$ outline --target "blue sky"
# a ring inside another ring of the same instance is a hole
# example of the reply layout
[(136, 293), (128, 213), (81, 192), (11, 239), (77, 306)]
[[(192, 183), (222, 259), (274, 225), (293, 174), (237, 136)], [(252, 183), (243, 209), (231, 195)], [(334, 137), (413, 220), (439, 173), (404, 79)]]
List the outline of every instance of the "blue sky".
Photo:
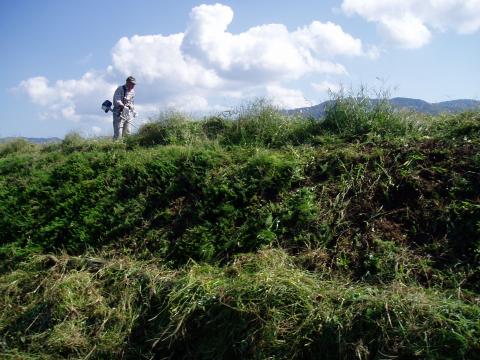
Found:
[(0, 4), (1, 88), (0, 107), (3, 111), (0, 127), (0, 136), (61, 137), (74, 130), (86, 136), (112, 135), (111, 116), (101, 112), (100, 103), (113, 96), (113, 91), (130, 74), (137, 78), (137, 123), (143, 122), (160, 111), (171, 109), (200, 114), (225, 110), (259, 97), (267, 98), (280, 107), (290, 108), (314, 105), (328, 99), (328, 89), (336, 91), (341, 87), (357, 90), (362, 85), (374, 91), (388, 90), (391, 95), (419, 98), (432, 102), (463, 98), (480, 99), (480, 0), (298, 0), (294, 1), (252, 0), (223, 1), (83, 0), (2, 0)]

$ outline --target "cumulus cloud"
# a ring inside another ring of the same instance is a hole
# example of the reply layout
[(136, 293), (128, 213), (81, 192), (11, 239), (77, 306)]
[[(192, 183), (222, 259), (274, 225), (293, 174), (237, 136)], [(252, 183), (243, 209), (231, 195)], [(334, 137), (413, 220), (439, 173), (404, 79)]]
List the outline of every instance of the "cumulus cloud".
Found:
[(363, 54), (361, 41), (344, 32), (341, 27), (330, 22), (325, 24), (316, 21), (306, 27), (290, 32), (284, 24), (272, 24), (257, 26), (239, 34), (233, 34), (227, 31), (229, 25), (233, 19), (233, 11), (228, 6), (217, 4), (215, 5), (203, 5), (193, 8), (190, 17), (190, 23), (186, 31), (181, 47), (182, 53), (188, 58), (198, 60), (204, 67), (212, 69), (224, 79), (247, 82), (262, 82), (295, 79), (312, 72), (341, 74), (347, 72), (343, 66), (330, 60), (336, 55), (359, 55)]
[(362, 43), (360, 39), (356, 39), (349, 34), (344, 32), (340, 26), (330, 22), (324, 23), (318, 21), (314, 21), (308, 26), (302, 27), (293, 33), (292, 36), (296, 41), (308, 50), (312, 50), (317, 54), (322, 54), (330, 56), (341, 55), (362, 55), (363, 53)]
[(273, 105), (277, 106), (283, 109), (289, 109), (303, 107), (311, 106), (312, 104), (307, 100), (305, 98), (301, 90), (290, 89), (283, 87), (279, 85), (268, 85), (266, 88), (267, 97), (271, 99)]
[(319, 83), (312, 83), (311, 85), (314, 90), (320, 93), (326, 93), (331, 92), (336, 93), (340, 91), (342, 87), (338, 84), (335, 84), (325, 80)]
[(227, 30), (234, 17), (233, 9), (223, 4), (195, 6), (191, 11), (188, 24), (184, 32), (175, 34), (136, 35), (119, 39), (112, 49), (112, 63), (104, 71), (87, 72), (81, 79), (59, 80), (53, 83), (41, 76), (28, 79), (19, 83), (19, 88), (27, 93), (33, 102), (43, 107), (45, 116), (59, 117), (76, 121), (98, 118), (99, 105), (104, 99), (111, 98), (114, 90), (129, 74), (137, 77), (137, 110), (142, 111), (171, 107), (187, 111), (203, 111), (222, 107), (218, 99), (242, 99), (247, 94), (258, 93), (266, 95), (281, 107), (299, 107), (308, 105), (301, 91), (288, 89), (283, 83), (311, 74), (345, 75), (348, 71), (340, 62), (342, 57), (363, 56), (373, 58), (379, 55), (375, 48), (366, 49), (362, 41), (347, 33), (338, 24), (316, 21), (292, 31), (282, 24), (265, 24), (253, 27), (235, 35)]
[(220, 85), (222, 81), (215, 71), (201, 66), (195, 58), (185, 58), (181, 51), (180, 47), (183, 42), (184, 34), (169, 35), (171, 36), (153, 35), (141, 36), (135, 35), (131, 39), (124, 37), (119, 40), (112, 51), (113, 68), (126, 77), (130, 74), (136, 74), (137, 78), (146, 84), (150, 84), (154, 82), (171, 92), (181, 90), (187, 87), (195, 86), (199, 87), (212, 88)]
[(432, 36), (432, 31), (446, 31), (450, 29), (462, 34), (474, 33), (480, 29), (480, 0), (343, 0), (342, 10), (349, 15), (356, 14), (369, 21), (377, 23), (382, 34), (395, 44), (405, 48), (420, 48), (429, 42)]
[(87, 72), (78, 80), (58, 80), (51, 86), (47, 78), (41, 76), (28, 79), (21, 82), (17, 89), (26, 92), (29, 96), (33, 103), (40, 105), (44, 107), (43, 117), (63, 118), (75, 121), (80, 120), (80, 115), (95, 116), (98, 112), (99, 106), (92, 106), (92, 104), (98, 105), (100, 99), (110, 98), (115, 86), (107, 82), (102, 74), (98, 74), (93, 72)]
[(399, 18), (394, 18), (386, 20), (380, 22), (380, 28), (384, 34), (395, 43), (404, 48), (419, 48), (427, 44), (431, 38), (431, 33), (427, 27), (416, 17), (410, 14), (406, 14)]
[(29, 96), (32, 101), (37, 104), (45, 106), (57, 100), (57, 95), (54, 89), (50, 88), (48, 83), (49, 83), (48, 79), (42, 76), (38, 76), (40, 77), (35, 77), (25, 80), (20, 83), (18, 88), (25, 91)]

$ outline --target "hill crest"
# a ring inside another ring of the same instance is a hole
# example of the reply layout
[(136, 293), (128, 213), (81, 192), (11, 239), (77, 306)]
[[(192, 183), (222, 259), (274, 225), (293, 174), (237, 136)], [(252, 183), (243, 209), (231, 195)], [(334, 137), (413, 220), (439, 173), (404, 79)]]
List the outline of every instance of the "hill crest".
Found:
[[(473, 110), (480, 108), (480, 101), (469, 99), (458, 99), (434, 103), (430, 103), (424, 100), (404, 97), (396, 97), (389, 100), (389, 101), (393, 108), (400, 110), (408, 110), (433, 115), (438, 115), (442, 113), (452, 113)], [(334, 100), (329, 100), (310, 107), (299, 108), (288, 110), (287, 113), (292, 115), (299, 114), (307, 116), (312, 116), (315, 118), (320, 118), (324, 116), (325, 110), (329, 104), (332, 104)], [(378, 99), (373, 99), (374, 102), (381, 101)]]

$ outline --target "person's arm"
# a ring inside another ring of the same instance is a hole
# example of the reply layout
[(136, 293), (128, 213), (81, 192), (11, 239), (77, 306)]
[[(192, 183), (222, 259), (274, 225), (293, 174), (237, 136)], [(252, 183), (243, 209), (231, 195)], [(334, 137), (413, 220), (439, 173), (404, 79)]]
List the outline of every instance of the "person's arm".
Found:
[(122, 108), (126, 105), (123, 104), (123, 90), (121, 86), (117, 88), (114, 94), (113, 102), (115, 106)]
[(133, 111), (135, 107), (134, 103), (135, 99), (135, 92), (136, 91), (132, 90), (133, 91), (130, 104), (130, 107)]

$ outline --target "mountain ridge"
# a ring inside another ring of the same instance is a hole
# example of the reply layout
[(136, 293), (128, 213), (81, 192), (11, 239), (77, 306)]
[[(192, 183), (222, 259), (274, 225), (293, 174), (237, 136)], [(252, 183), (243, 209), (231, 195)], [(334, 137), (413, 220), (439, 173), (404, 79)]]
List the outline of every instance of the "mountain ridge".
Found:
[[(480, 109), (480, 101), (471, 99), (458, 99), (434, 103), (430, 103), (421, 99), (402, 97), (396, 97), (388, 100), (392, 106), (394, 108), (398, 110), (408, 110), (433, 115), (438, 115), (442, 113), (452, 113), (470, 110)], [(326, 108), (336, 100), (328, 100), (310, 107), (306, 107), (287, 110), (287, 113), (291, 115), (301, 114), (307, 116), (311, 116), (315, 118), (321, 118), (325, 113)], [(373, 102), (384, 101), (380, 99), (372, 99)]]

